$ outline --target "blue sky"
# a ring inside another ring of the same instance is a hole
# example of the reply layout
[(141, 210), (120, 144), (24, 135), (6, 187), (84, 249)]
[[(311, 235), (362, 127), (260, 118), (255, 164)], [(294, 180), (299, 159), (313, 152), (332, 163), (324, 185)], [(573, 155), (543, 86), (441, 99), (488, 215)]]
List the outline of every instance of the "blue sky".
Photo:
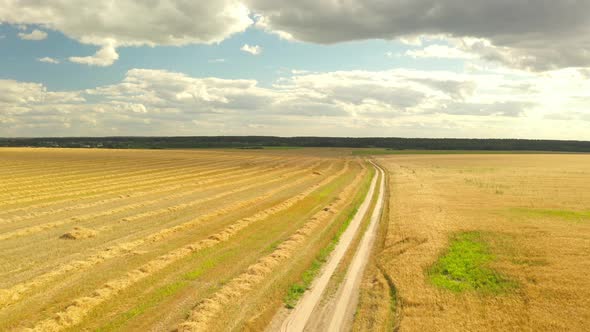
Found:
[[(270, 85), (287, 72), (294, 70), (316, 71), (369, 70), (377, 71), (398, 68), (411, 68), (423, 70), (447, 70), (462, 71), (463, 62), (451, 59), (423, 59), (400, 56), (387, 56), (402, 54), (415, 47), (393, 40), (378, 40), (354, 41), (328, 45), (283, 40), (276, 35), (252, 28), (213, 45), (190, 45), (179, 47), (171, 46), (151, 47), (147, 46), (135, 47), (126, 47), (119, 50), (120, 59), (110, 67), (97, 67), (78, 64), (67, 61), (71, 55), (91, 55), (97, 51), (98, 47), (79, 43), (56, 31), (47, 31), (48, 35), (47, 39), (39, 41), (22, 40), (18, 37), (19, 27), (12, 25), (0, 25), (0, 35), (5, 36), (0, 42), (2, 46), (0, 56), (2, 78), (41, 83), (53, 90), (86, 89), (119, 82), (128, 70), (135, 68), (158, 69), (184, 73), (197, 77), (217, 77), (231, 79), (254, 79), (259, 81), (261, 85)], [(239, 50), (245, 44), (260, 45), (264, 52), (256, 57)], [(40, 62), (38, 58), (50, 57), (61, 61), (58, 65)], [(43, 29), (33, 24), (28, 30)]]
[[(579, 14), (587, 4), (565, 6), (557, 3), (551, 11), (539, 10), (521, 3), (473, 1), (468, 8), (431, 0), (383, 3), (376, 0), (342, 2), (318, 1), (221, 0), (214, 3), (198, 2), (185, 3), (179, 0), (99, 2), (90, 4), (76, 0), (67, 3), (0, 0), (0, 101), (0, 136), (155, 135), (222, 135), (226, 134), (445, 137), (492, 137), (589, 139), (590, 63), (587, 35), (579, 33), (590, 26), (588, 16)], [(550, 12), (554, 26), (535, 23)], [(516, 21), (499, 16), (505, 11), (520, 18)], [(246, 53), (245, 48), (260, 50)]]

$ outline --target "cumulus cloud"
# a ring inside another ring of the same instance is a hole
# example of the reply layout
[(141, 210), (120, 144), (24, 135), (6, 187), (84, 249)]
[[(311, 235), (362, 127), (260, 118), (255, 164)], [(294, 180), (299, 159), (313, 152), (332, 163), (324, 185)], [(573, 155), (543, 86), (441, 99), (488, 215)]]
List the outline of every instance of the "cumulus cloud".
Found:
[(349, 71), (296, 75), (276, 87), (282, 92), (289, 91), (287, 105), (279, 108), (294, 109), (288, 105), (307, 105), (313, 103), (309, 108), (316, 109), (318, 115), (323, 115), (322, 110), (331, 115), (337, 114), (334, 110), (334, 106), (356, 120), (377, 119), (398, 119), (406, 117), (417, 117), (435, 114), (450, 116), (501, 117), (523, 117), (528, 110), (534, 109), (537, 105), (529, 102), (530, 94), (522, 92), (520, 86), (512, 84), (500, 76), (486, 74), (468, 75), (442, 71), (427, 72), (423, 71), (397, 69), (379, 72), (365, 71)]
[(566, 67), (590, 66), (590, 1), (548, 1), (500, 0), (496, 1), (482, 0), (418, 0), (410, 1), (394, 0), (390, 1), (372, 0), (326, 1), (248, 0), (249, 8), (261, 16), (262, 27), (297, 40), (326, 44), (347, 41), (377, 38), (392, 39), (411, 39), (421, 35), (440, 35), (452, 38), (468, 38), (464, 50), (473, 52), (489, 60), (498, 61), (515, 67), (536, 70), (547, 70)]
[[(149, 69), (132, 69), (118, 83), (81, 91), (52, 92), (41, 84), (0, 79), (0, 131), (5, 135), (204, 135), (231, 134), (371, 136), (375, 135), (479, 137), (537, 137), (542, 132), (545, 138), (590, 138), (582, 119), (588, 119), (587, 109), (590, 87), (586, 70), (566, 69), (538, 74), (515, 71), (510, 76), (486, 67), (467, 73), (410, 70), (313, 72), (292, 71), (270, 87), (261, 87), (256, 80), (221, 79), (212, 77), (192, 77), (181, 73)], [(558, 111), (563, 119), (557, 125), (553, 119)]]
[(14, 130), (13, 135), (17, 135), (23, 131), (30, 129), (35, 130), (41, 126), (57, 122), (58, 127), (62, 129), (63, 119), (67, 114), (67, 107), (80, 107), (78, 106), (86, 101), (79, 92), (54, 92), (48, 91), (42, 84), (21, 82), (10, 80), (0, 80), (0, 109), (2, 109), (0, 116), (0, 132), (5, 135)]
[(416, 58), (431, 58), (454, 59), (474, 59), (477, 57), (475, 54), (464, 51), (458, 48), (452, 47), (445, 45), (434, 44), (426, 47), (422, 49), (414, 49), (406, 51), (405, 55)]
[(513, 101), (509, 102), (501, 102), (479, 103), (470, 103), (452, 102), (439, 105), (437, 109), (432, 110), (433, 113), (437, 113), (457, 115), (494, 116), (517, 117), (523, 116), (526, 111), (536, 106), (534, 103), (523, 101)]
[(60, 61), (54, 58), (48, 57), (44, 57), (36, 59), (40, 62), (52, 64), (59, 64), (60, 62)]
[(166, 110), (173, 110), (185, 114), (222, 113), (237, 109), (262, 109), (264, 104), (269, 103), (273, 92), (266, 89), (259, 88), (256, 81), (250, 80), (227, 80), (215, 78), (194, 78), (183, 74), (159, 70), (133, 69), (128, 72), (124, 80), (119, 84), (101, 87), (96, 89), (87, 90), (87, 93), (122, 103), (127, 102), (144, 105), (150, 109), (159, 112)]
[(262, 47), (257, 45), (252, 45), (246, 44), (241, 47), (241, 51), (254, 55), (258, 55), (262, 53)]
[(69, 59), (71, 62), (93, 66), (98, 66), (103, 67), (112, 65), (119, 57), (114, 45), (114, 42), (111, 42), (111, 44), (105, 45), (92, 56), (80, 57), (70, 57)]
[[(389, 1), (375, 0), (322, 1), (313, 0), (228, 0), (206, 1), (166, 0), (153, 1), (123, 0), (116, 1), (0, 0), (0, 22), (18, 25), (33, 25), (62, 32), (67, 36), (85, 44), (96, 45), (101, 50), (93, 57), (74, 57), (77, 62), (94, 65), (107, 65), (115, 61), (116, 48), (138, 46), (205, 44), (219, 43), (235, 33), (243, 32), (254, 23), (256, 27), (276, 34), (285, 39), (326, 44), (355, 40), (376, 39), (396, 39), (414, 43), (419, 42), (421, 36), (437, 36), (453, 43), (448, 47), (431, 47), (409, 54), (418, 57), (438, 57), (469, 58), (473, 54), (485, 60), (498, 62), (511, 67), (536, 71), (544, 71), (562, 68), (590, 66), (590, 1), (465, 0), (393, 0)], [(29, 34), (19, 33), (24, 38), (44, 38), (45, 32), (36, 30)]]
[(25, 40), (38, 41), (46, 39), (48, 35), (45, 31), (43, 31), (35, 29), (29, 33), (23, 33), (25, 32), (18, 33), (19, 38)]
[(0, 22), (12, 24), (37, 25), (45, 28), (59, 31), (81, 43), (95, 45), (102, 48), (95, 57), (77, 57), (78, 62), (95, 65), (105, 65), (113, 61), (116, 48), (124, 46), (143, 46), (169, 45), (176, 46), (201, 43), (206, 44), (218, 43), (235, 33), (243, 31), (252, 24), (247, 7), (238, 0), (194, 1), (177, 0), (157, 1), (121, 0), (115, 1), (94, 1), (90, 2), (82, 0), (59, 1), (53, 0), (0, 0)]

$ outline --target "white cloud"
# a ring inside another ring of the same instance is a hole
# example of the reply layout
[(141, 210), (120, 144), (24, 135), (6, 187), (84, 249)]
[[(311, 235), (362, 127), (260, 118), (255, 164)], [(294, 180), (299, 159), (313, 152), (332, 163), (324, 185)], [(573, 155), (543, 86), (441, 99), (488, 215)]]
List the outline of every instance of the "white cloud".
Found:
[(265, 17), (259, 14), (255, 14), (254, 19), (255, 19), (255, 23), (254, 24), (256, 28), (263, 30), (269, 33), (277, 35), (278, 37), (282, 39), (291, 41), (295, 39), (292, 34), (286, 31), (278, 30), (273, 29), (268, 22)]
[(247, 80), (227, 80), (215, 78), (193, 78), (183, 74), (159, 70), (134, 69), (129, 71), (122, 83), (90, 90), (86, 92), (96, 96), (101, 96), (113, 101), (124, 102), (140, 103), (153, 110), (173, 109), (178, 112), (192, 114), (213, 112), (218, 113), (236, 109), (261, 108), (268, 100), (268, 96), (273, 93), (265, 89), (257, 88), (257, 81)]
[(43, 31), (35, 29), (29, 33), (18, 33), (19, 38), (24, 39), (22, 40), (38, 41), (46, 39), (48, 35), (45, 31)]
[[(83, 91), (53, 92), (40, 84), (0, 80), (0, 131), (6, 135), (38, 136), (43, 135), (203, 135), (230, 134), (370, 136), (491, 137), (512, 137), (578, 139), (590, 139), (588, 129), (590, 97), (590, 82), (587, 70), (567, 69), (538, 74), (515, 71), (509, 74), (490, 68), (473, 69), (468, 73), (411, 70), (314, 72), (290, 72), (272, 87), (260, 87), (255, 80), (238, 80), (193, 77), (180, 73), (147, 69), (131, 69), (120, 83)], [(561, 120), (555, 120), (557, 111)]]
[(45, 57), (41, 58), (36, 59), (40, 62), (54, 64), (59, 64), (60, 62), (60, 61), (54, 58), (48, 57)]
[(452, 0), (416, 0), (410, 1), (394, 0), (388, 1), (374, 0), (324, 1), (258, 0), (246, 0), (250, 9), (258, 15), (261, 28), (302, 41), (326, 44), (355, 40), (378, 39), (398, 39), (417, 42), (420, 36), (443, 36), (449, 38), (470, 38), (483, 41), (488, 45), (473, 45), (476, 49), (469, 50), (478, 54), (485, 49), (483, 56), (486, 60), (498, 61), (515, 67), (541, 71), (567, 67), (590, 66), (590, 1), (564, 1)]
[(118, 61), (119, 56), (113, 44), (105, 45), (92, 56), (80, 57), (71, 57), (68, 59), (72, 62), (76, 63), (103, 67), (112, 65), (117, 59)]
[(222, 58), (219, 58), (215, 59), (211, 59), (207, 61), (210, 63), (222, 63), (226, 62), (226, 60)]
[(147, 45), (148, 46), (165, 45), (178, 46), (192, 44), (211, 44), (220, 42), (234, 34), (243, 31), (253, 23), (249, 16), (249, 10), (238, 0), (197, 1), (175, 0), (148, 1), (140, 0), (94, 1), (77, 0), (63, 1), (51, 1), (29, 0), (24, 1), (0, 0), (0, 22), (25, 25), (38, 25), (45, 28), (59, 31), (81, 43), (99, 46), (108, 56), (101, 54), (91, 57), (73, 57), (80, 62), (95, 65), (107, 65), (113, 59), (118, 47)]
[(10, 80), (0, 80), (0, 107), (6, 120), (11, 123), (20, 123), (30, 127), (32, 122), (42, 121), (45, 115), (51, 115), (44, 112), (48, 109), (54, 109), (51, 113), (62, 112), (58, 108), (60, 104), (70, 105), (74, 105), (85, 102), (80, 92), (54, 92), (48, 91), (42, 84), (21, 82)]
[[(543, 1), (539, 3), (529, 1), (449, 0), (416, 0), (412, 1), (354, 0), (342, 1), (236, 0), (200, 1), (172, 0), (120, 0), (116, 1), (52, 0), (0, 0), (0, 22), (24, 26), (32, 26), (59, 31), (82, 43), (98, 46), (101, 50), (93, 57), (72, 57), (78, 62), (94, 65), (108, 65), (114, 62), (117, 48), (135, 46), (206, 44), (218, 43), (237, 33), (243, 32), (251, 25), (276, 34), (285, 39), (327, 44), (347, 41), (373, 39), (396, 39), (419, 47), (423, 36), (434, 36), (445, 39), (453, 44), (446, 49), (415, 51), (414, 56), (448, 56), (466, 58), (467, 53), (512, 67), (537, 71), (555, 70), (561, 68), (590, 66), (590, 1)], [(20, 33), (23, 38), (41, 38), (46, 32), (35, 30), (32, 34)]]
[(261, 47), (257, 45), (252, 45), (246, 44), (242, 46), (240, 50), (247, 53), (254, 55), (260, 55), (262, 52), (262, 47)]
[(463, 50), (445, 45), (434, 44), (426, 47), (422, 49), (414, 49), (406, 51), (405, 55), (416, 58), (431, 58), (454, 59), (474, 59), (478, 57), (475, 54), (463, 51)]

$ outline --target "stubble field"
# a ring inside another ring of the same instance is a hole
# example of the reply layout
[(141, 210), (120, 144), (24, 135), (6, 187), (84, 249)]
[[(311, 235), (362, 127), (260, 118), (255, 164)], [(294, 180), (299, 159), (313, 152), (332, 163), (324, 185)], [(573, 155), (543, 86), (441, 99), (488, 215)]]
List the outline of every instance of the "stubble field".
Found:
[[(151, 151), (39, 149), (0, 149), (0, 330), (88, 331), (274, 331), (315, 277), (366, 194), (374, 172), (365, 155), (355, 156), (345, 149)], [(590, 155), (449, 154), (395, 154), (372, 158), (387, 171), (386, 203), (376, 243), (361, 287), (359, 304), (351, 326), (354, 331), (586, 331), (590, 322)], [(308, 331), (322, 330), (322, 318), (330, 312), (333, 300), (368, 223), (368, 215), (329, 284), (308, 325)]]
[(32, 329), (37, 331), (120, 330), (177, 330), (263, 329), (282, 306), (291, 286), (298, 283), (319, 252), (329, 244), (363, 197), (362, 191), (371, 180), (371, 171), (363, 160), (337, 152), (293, 151), (131, 151), (40, 149), (1, 149), (0, 158), (0, 330)]
[(461, 155), (411, 155), (379, 156), (377, 161), (389, 171), (389, 211), (382, 223), (381, 239), (374, 256), (374, 265), (366, 276), (355, 324), (356, 331), (588, 331), (590, 327), (590, 193), (590, 155), (491, 155), (465, 154)]

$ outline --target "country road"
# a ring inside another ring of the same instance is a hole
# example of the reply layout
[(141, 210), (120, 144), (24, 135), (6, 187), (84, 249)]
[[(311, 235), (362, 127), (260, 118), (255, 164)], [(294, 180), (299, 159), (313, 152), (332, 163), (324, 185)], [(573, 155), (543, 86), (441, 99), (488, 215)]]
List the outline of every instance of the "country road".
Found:
[[(334, 301), (334, 308), (328, 316), (321, 317), (324, 321), (322, 325), (329, 326), (328, 331), (343, 331), (352, 319), (358, 300), (359, 287), (374, 243), (383, 206), (385, 183), (385, 174), (379, 166), (371, 162), (375, 168), (376, 172), (366, 197), (346, 230), (342, 235), (339, 242), (321, 272), (312, 285), (286, 319), (281, 326), (280, 331), (298, 332), (304, 330), (307, 325), (314, 310), (318, 305), (329, 282), (336, 269), (348, 250), (360, 228), (363, 220), (368, 213), (370, 213), (370, 224), (359, 245)], [(371, 203), (377, 192), (377, 181), (380, 177), (378, 199), (373, 209), (369, 211)]]

